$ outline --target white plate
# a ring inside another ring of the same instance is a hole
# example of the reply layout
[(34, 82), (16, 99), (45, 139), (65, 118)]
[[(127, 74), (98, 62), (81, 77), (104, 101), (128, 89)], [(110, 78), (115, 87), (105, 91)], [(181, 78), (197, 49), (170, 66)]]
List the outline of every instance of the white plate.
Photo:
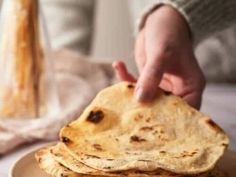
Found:
[(36, 151), (31, 151), (33, 152), (28, 153), (20, 158), (20, 159), (16, 161), (16, 162), (11, 169), (9, 173), (9, 177), (49, 177), (51, 176), (45, 173), (45, 172), (40, 169), (34, 156), (34, 155)]
[[(48, 175), (39, 168), (37, 163), (34, 157), (36, 150), (25, 155), (18, 160), (13, 166), (9, 173), (9, 177), (51, 177)], [(220, 160), (219, 164), (221, 168), (222, 169), (230, 175), (230, 177), (236, 177), (236, 153), (234, 152), (227, 152), (224, 157)]]

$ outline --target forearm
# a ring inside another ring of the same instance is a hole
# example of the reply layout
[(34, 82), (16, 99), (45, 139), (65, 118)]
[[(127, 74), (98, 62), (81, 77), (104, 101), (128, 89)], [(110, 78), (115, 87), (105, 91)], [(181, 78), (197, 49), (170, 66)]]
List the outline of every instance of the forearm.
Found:
[(172, 6), (180, 12), (184, 17), (188, 23), (193, 37), (196, 44), (203, 39), (215, 33), (224, 29), (233, 24), (236, 20), (236, 0), (207, 0), (209, 1), (203, 0), (152, 0), (143, 12), (141, 16), (139, 24), (139, 28), (142, 28), (145, 22), (146, 18), (154, 9), (163, 4)]

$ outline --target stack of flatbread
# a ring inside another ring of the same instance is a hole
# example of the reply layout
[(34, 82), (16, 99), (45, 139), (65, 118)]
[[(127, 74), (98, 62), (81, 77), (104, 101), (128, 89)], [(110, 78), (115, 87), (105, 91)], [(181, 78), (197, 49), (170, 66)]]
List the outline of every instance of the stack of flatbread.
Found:
[(220, 171), (217, 166), (218, 161), (224, 153), (229, 143), (227, 135), (206, 115), (192, 108), (180, 98), (160, 90), (157, 99), (150, 103), (139, 103), (133, 96), (135, 86), (130, 83), (123, 82), (102, 90), (84, 111), (79, 119), (62, 128), (60, 135), (61, 142), (53, 146), (43, 148), (36, 153), (36, 158), (41, 169), (55, 177), (107, 176), (122, 177), (120, 176), (145, 177), (226, 177), (228, 176)]

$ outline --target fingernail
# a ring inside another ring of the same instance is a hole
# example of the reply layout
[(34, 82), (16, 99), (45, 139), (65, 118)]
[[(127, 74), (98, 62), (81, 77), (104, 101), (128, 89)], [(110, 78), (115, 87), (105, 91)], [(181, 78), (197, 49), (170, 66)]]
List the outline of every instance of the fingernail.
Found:
[(150, 94), (143, 90), (143, 88), (139, 87), (138, 87), (136, 91), (135, 96), (138, 101), (143, 102), (149, 100), (151, 96)]

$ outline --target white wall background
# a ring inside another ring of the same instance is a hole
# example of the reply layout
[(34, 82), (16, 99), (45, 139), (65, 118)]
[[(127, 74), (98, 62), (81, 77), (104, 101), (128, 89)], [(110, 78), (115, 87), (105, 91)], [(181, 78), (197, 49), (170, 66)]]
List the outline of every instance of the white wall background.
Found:
[(135, 72), (136, 69), (133, 58), (133, 48), (134, 42), (133, 44), (134, 34), (129, 11), (128, 4), (127, 0), (97, 0), (96, 20), (95, 24), (96, 30), (95, 34), (92, 55), (96, 58), (101, 58), (98, 60), (108, 62), (113, 61), (116, 59), (124, 59), (128, 66), (131, 71)]

